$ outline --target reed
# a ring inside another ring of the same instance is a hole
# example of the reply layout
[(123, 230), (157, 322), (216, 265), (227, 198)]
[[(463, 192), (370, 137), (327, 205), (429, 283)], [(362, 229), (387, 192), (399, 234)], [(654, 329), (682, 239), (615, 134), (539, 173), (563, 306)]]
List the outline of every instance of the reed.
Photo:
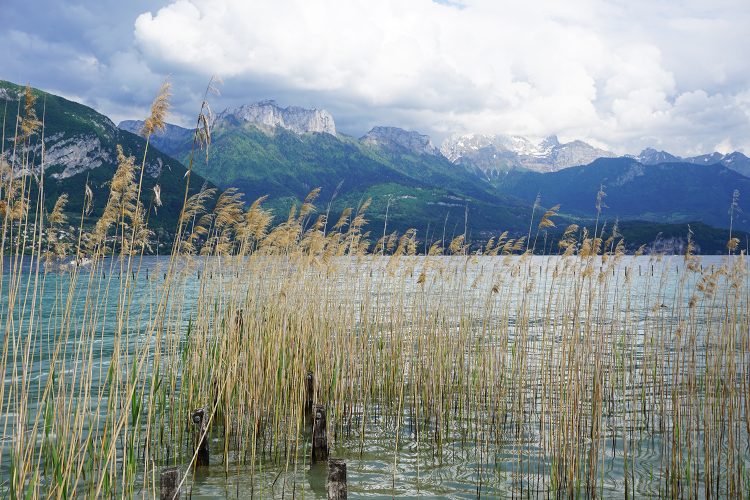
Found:
[[(18, 107), (12, 150), (2, 150), (0, 176), (2, 228), (2, 310), (0, 490), (9, 497), (157, 496), (159, 469), (171, 464), (183, 469), (183, 489), (195, 486), (196, 432), (188, 417), (195, 408), (204, 408), (212, 459), (231, 484), (248, 475), (251, 494), (296, 494), (310, 461), (306, 374), (313, 373), (313, 401), (327, 408), (329, 441), (336, 453), (350, 457), (350, 477), (356, 477), (374, 448), (389, 468), (374, 487), (387, 494), (445, 488), (429, 471), (471, 469), (467, 480), (477, 494), (561, 497), (584, 496), (746, 497), (750, 492), (748, 465), (750, 395), (750, 283), (745, 255), (731, 255), (705, 270), (691, 248), (680, 258), (625, 256), (618, 231), (598, 221), (593, 232), (572, 225), (565, 230), (557, 256), (532, 256), (541, 233), (552, 226), (559, 206), (543, 212), (532, 242), (533, 219), (527, 235), (516, 238), (504, 231), (484, 245), (482, 255), (470, 254), (464, 235), (434, 243), (420, 256), (416, 230), (383, 235), (375, 242), (367, 231), (367, 202), (336, 215), (316, 210), (316, 189), (278, 225), (260, 198), (246, 208), (238, 191), (186, 193), (171, 256), (153, 262), (143, 259), (152, 238), (147, 216), (158, 203), (145, 207), (141, 194), (144, 165), (120, 151), (104, 214), (94, 221), (86, 208), (79, 216), (80, 238), (64, 236), (69, 196), (91, 197), (90, 191), (60, 196), (47, 214), (43, 175), (43, 116), (29, 89)], [(147, 137), (163, 123), (169, 97), (166, 86), (156, 99), (145, 132)], [(209, 109), (204, 101), (196, 129), (194, 153), (210, 144)], [(71, 257), (91, 260), (87, 266), (63, 266)], [(603, 188), (595, 199), (599, 213), (605, 206)], [(415, 476), (402, 473), (413, 464)]]

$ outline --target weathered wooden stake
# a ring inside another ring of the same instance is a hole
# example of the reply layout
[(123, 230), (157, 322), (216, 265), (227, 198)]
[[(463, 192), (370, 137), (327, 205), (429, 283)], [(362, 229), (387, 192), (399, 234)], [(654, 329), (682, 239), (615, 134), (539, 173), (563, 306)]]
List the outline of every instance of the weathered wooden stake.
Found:
[(314, 410), (314, 414), (312, 438), (312, 462), (314, 463), (328, 460), (328, 452), (326, 411), (324, 405), (315, 405)]
[(328, 464), (328, 469), (327, 496), (328, 500), (347, 500), (347, 488), (346, 465), (345, 461), (340, 459), (329, 459)]
[(179, 495), (180, 473), (178, 467), (169, 467), (161, 471), (160, 478), (160, 500), (179, 500)]
[(192, 412), (192, 420), (197, 429), (197, 438), (199, 441), (197, 446), (198, 450), (195, 464), (197, 467), (208, 466), (209, 464), (208, 428), (208, 416), (205, 408), (198, 408)]
[(305, 398), (305, 415), (308, 419), (312, 416), (313, 405), (314, 387), (314, 382), (313, 375), (312, 371), (308, 371), (305, 378), (305, 389), (306, 393)]

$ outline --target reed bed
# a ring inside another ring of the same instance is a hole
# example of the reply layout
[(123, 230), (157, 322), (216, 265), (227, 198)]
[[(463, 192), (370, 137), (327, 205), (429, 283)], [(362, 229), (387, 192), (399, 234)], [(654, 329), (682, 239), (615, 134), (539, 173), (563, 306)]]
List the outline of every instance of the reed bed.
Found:
[[(533, 234), (510, 240), (506, 232), (471, 254), (463, 236), (423, 246), (414, 230), (372, 240), (366, 230), (367, 204), (335, 215), (318, 212), (315, 192), (274, 226), (262, 199), (246, 207), (237, 191), (187, 192), (171, 256), (145, 258), (151, 236), (141, 191), (143, 164), (121, 153), (103, 216), (93, 221), (85, 208), (76, 242), (57, 236), (66, 219), (63, 198), (48, 214), (44, 200), (43, 157), (35, 164), (30, 143), (43, 135), (43, 121), (29, 91), (20, 106), (13, 151), (2, 151), (2, 447), (0, 448), (0, 490), (8, 497), (158, 496), (159, 470), (178, 465), (189, 492), (199, 472), (194, 469), (198, 435), (189, 418), (195, 408), (206, 408), (213, 470), (221, 470), (229, 496), (316, 494), (303, 484), (310, 468), (310, 422), (305, 414), (307, 373), (313, 373), (313, 401), (326, 406), (332, 452), (345, 456), (355, 464), (354, 478), (362, 477), (360, 488), (392, 495), (433, 492), (546, 497), (746, 497), (750, 495), (750, 283), (745, 255), (731, 255), (710, 264), (690, 254), (680, 258), (625, 256), (615, 230), (567, 228), (558, 256), (534, 256), (527, 243)], [(146, 138), (163, 124), (169, 88), (163, 88), (147, 121)], [(195, 154), (210, 144), (210, 117), (204, 104), (196, 128)], [(356, 474), (374, 452), (383, 470)], [(547, 211), (536, 225), (538, 233), (552, 225), (556, 210)], [(457, 477), (436, 477), (443, 463)]]

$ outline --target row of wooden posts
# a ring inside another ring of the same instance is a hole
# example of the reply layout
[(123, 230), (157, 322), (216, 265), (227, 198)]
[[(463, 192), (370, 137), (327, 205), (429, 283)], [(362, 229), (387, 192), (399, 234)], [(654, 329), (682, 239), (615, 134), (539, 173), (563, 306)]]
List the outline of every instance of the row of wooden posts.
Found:
[[(651, 276), (654, 276), (654, 266), (652, 263), (650, 266), (650, 272)], [(642, 275), (641, 265), (638, 265), (638, 276)], [(539, 265), (539, 274), (542, 275), (543, 273), (543, 266)], [(624, 270), (626, 277), (628, 274), (629, 267), (625, 267)], [(675, 272), (679, 275), (679, 268), (678, 264), (675, 267)], [(615, 275), (616, 271), (613, 266), (612, 271), (613, 276)], [(711, 265), (711, 272), (715, 271), (714, 270), (714, 265)], [(603, 272), (603, 266), (600, 266), (600, 273)], [(699, 270), (703, 271), (703, 265), (701, 265)], [(529, 266), (529, 272), (531, 272), (531, 266)]]
[[(306, 392), (305, 407), (305, 419), (312, 424), (312, 448), (311, 463), (327, 462), (328, 466), (327, 496), (328, 500), (347, 500), (347, 490), (346, 465), (345, 460), (329, 458), (326, 409), (324, 405), (314, 405), (314, 381), (312, 372), (308, 372), (305, 381)], [(207, 467), (210, 462), (208, 439), (209, 416), (206, 408), (198, 408), (192, 412), (191, 419), (196, 429), (197, 443), (195, 454), (195, 468)], [(180, 469), (176, 467), (169, 467), (162, 470), (160, 477), (160, 500), (178, 500), (180, 496)]]

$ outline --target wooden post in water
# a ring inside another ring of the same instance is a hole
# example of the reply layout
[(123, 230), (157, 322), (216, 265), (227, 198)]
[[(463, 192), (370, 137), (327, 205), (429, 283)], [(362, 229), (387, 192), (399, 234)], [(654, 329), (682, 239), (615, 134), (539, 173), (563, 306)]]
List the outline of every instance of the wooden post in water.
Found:
[(312, 463), (326, 461), (328, 458), (327, 426), (326, 415), (326, 411), (324, 405), (314, 405), (314, 415), (312, 437)]
[(209, 466), (208, 426), (208, 417), (206, 408), (198, 408), (192, 412), (192, 419), (193, 423), (197, 428), (197, 447), (198, 451), (195, 464), (198, 467)]
[(180, 473), (178, 467), (170, 467), (162, 470), (160, 477), (160, 500), (179, 500), (179, 495)]
[(314, 390), (314, 380), (312, 371), (308, 371), (305, 377), (305, 404), (304, 411), (306, 419), (312, 417), (313, 404)]
[(338, 459), (329, 459), (328, 464), (327, 500), (347, 500), (347, 489), (346, 464), (344, 460)]

